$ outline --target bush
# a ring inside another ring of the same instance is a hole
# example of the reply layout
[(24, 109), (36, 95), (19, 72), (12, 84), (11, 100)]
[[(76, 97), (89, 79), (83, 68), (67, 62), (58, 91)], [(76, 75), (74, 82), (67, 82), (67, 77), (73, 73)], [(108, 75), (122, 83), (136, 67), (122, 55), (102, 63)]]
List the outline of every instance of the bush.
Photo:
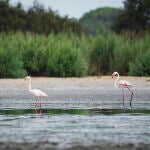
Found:
[(37, 76), (44, 75), (46, 74), (47, 64), (48, 56), (47, 47), (45, 43), (45, 41), (47, 41), (46, 37), (40, 36), (32, 36), (28, 34), (26, 36), (26, 40), (22, 41), (22, 46), (21, 53), (22, 61), (24, 62), (24, 66), (25, 68), (28, 72), (28, 74), (36, 75)]
[(145, 52), (147, 53), (142, 53), (137, 55), (134, 62), (130, 63), (130, 70), (129, 74), (135, 76), (150, 76), (150, 65), (149, 67), (150, 63), (150, 51)]
[(140, 39), (138, 40), (134, 43), (135, 54), (134, 52), (134, 58), (130, 64), (129, 69), (129, 73), (130, 75), (139, 76), (150, 76), (150, 66), (149, 68), (150, 62), (150, 47), (149, 49), (150, 35), (148, 34), (147, 34)]
[(47, 66), (48, 71), (48, 75), (54, 76), (65, 77), (79, 76), (83, 76), (86, 75), (87, 71), (87, 63), (86, 63), (84, 58), (82, 55), (81, 49), (76, 46), (75, 41), (74, 43), (72, 38), (71, 40), (68, 36), (64, 35), (60, 37), (57, 37), (57, 44), (53, 42), (51, 43), (55, 44), (50, 46), (54, 48), (49, 48), (49, 56)]
[[(79, 76), (83, 76), (87, 74), (87, 64), (83, 56), (82, 51), (79, 46), (79, 45), (76, 44), (77, 39), (78, 39), (76, 35), (63, 33), (58, 35), (50, 34), (48, 37), (43, 35), (32, 35), (29, 33), (24, 34), (20, 32), (19, 32), (15, 34), (11, 33), (7, 35), (6, 34), (2, 34), (0, 35), (1, 43), (0, 47), (1, 49), (1, 57), (4, 57), (1, 60), (3, 74), (0, 76), (7, 77), (21, 77), (25, 75), (25, 70), (27, 71), (29, 75), (40, 76), (59, 76), (64, 77)], [(5, 65), (5, 69), (3, 69), (4, 64)], [(9, 61), (9, 65), (8, 65), (7, 60)], [(12, 65), (11, 67), (8, 66)]]
[(23, 68), (23, 62), (21, 60), (20, 61), (18, 57), (16, 57), (16, 51), (12, 50), (14, 49), (5, 48), (7, 49), (0, 48), (0, 77), (4, 78), (5, 77), (11, 77), (15, 78), (24, 77), (26, 74), (26, 72)]
[(134, 51), (135, 51), (132, 46), (132, 45), (129, 41), (125, 41), (121, 38), (118, 38), (118, 42), (117, 40), (115, 48), (113, 52), (113, 56), (111, 60), (109, 66), (110, 64), (110, 72), (117, 71), (121, 74), (123, 75), (127, 75), (129, 71), (129, 63), (132, 62), (135, 55), (134, 56)]
[(93, 42), (91, 43), (90, 60), (90, 66), (91, 72), (89, 72), (93, 75), (105, 74), (109, 73), (110, 68), (109, 66), (112, 59), (114, 59), (114, 54), (113, 54), (115, 49), (117, 40), (117, 36), (114, 34), (108, 34), (100, 35), (101, 34), (97, 35), (93, 38)]
[(108, 33), (98, 34), (94, 36), (87, 36), (83, 34), (80, 37), (74, 34), (70, 33), (63, 33), (55, 35), (51, 34), (47, 36), (43, 35), (39, 35), (28, 33), (24, 33), (19, 32), (15, 33), (11, 33), (7, 34), (3, 33), (0, 34), (0, 77), (22, 77), (27, 74), (37, 76), (45, 76), (68, 77), (76, 77), (88, 75), (110, 74), (114, 71), (118, 71), (121, 75), (144, 75), (149, 76), (149, 69), (150, 51), (149, 47), (150, 35), (148, 34), (139, 38), (135, 38), (134, 40), (122, 35), (117, 35), (113, 33)]

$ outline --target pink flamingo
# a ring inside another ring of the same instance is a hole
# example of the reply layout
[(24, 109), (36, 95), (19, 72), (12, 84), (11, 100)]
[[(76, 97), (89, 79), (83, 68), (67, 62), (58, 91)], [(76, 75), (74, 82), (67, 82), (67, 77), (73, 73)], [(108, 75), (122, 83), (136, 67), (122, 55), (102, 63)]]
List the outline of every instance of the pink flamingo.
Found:
[(37, 106), (38, 101), (40, 104), (41, 107), (41, 103), (42, 103), (40, 99), (40, 97), (47, 97), (49, 96), (40, 90), (36, 89), (31, 89), (31, 78), (32, 77), (29, 76), (25, 77), (25, 80), (29, 80), (29, 92), (36, 97), (36, 100), (35, 105)]
[[(130, 91), (131, 94), (131, 99), (130, 99), (130, 107), (132, 102), (133, 90), (129, 89), (132, 88), (132, 84), (127, 81), (124, 80), (119, 80), (120, 77), (119, 77), (119, 73), (118, 72), (115, 72), (112, 74), (112, 79), (113, 77), (117, 76), (116, 80), (114, 81), (114, 87), (121, 87), (122, 88), (122, 94), (123, 94), (123, 106), (124, 106), (124, 88), (128, 88), (129, 91)], [(118, 80), (119, 80), (119, 81)]]

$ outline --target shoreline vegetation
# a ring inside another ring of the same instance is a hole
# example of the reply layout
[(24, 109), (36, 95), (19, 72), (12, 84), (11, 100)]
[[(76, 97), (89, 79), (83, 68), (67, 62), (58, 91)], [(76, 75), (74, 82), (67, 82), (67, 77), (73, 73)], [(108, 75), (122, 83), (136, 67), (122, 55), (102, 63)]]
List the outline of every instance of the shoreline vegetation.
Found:
[(33, 35), (30, 33), (25, 33), (20, 32), (14, 33), (13, 32), (8, 34), (4, 33), (0, 33), (0, 78), (18, 78), (23, 77), (27, 75), (37, 76), (60, 77), (78, 77), (96, 75), (105, 75), (110, 74), (115, 71), (118, 71), (121, 75), (144, 76), (150, 76), (150, 52), (149, 47), (150, 35), (146, 34), (144, 37), (133, 40), (128, 38), (128, 36), (124, 36), (118, 35), (114, 33), (102, 34), (98, 34), (94, 36), (87, 36), (83, 33), (81, 36), (71, 33), (50, 34), (49, 36), (41, 35)]
[(123, 9), (115, 9), (106, 7), (104, 8), (97, 9), (86, 14), (79, 20), (65, 16), (63, 17), (59, 16), (58, 12), (51, 9), (52, 8), (45, 9), (43, 5), (36, 0), (34, 1), (32, 6), (27, 10), (25, 11), (20, 1), (13, 7), (9, 1), (10, 0), (2, 0), (0, 3), (0, 14), (2, 14), (0, 18), (0, 78), (20, 78), (27, 75), (34, 76), (61, 77), (77, 77), (101, 75), (108, 75), (115, 71), (119, 72), (120, 75), (145, 76), (150, 76), (150, 52), (149, 43), (150, 39), (149, 28), (149, 0), (141, 1), (135, 1), (134, 3), (130, 0), (125, 0)]

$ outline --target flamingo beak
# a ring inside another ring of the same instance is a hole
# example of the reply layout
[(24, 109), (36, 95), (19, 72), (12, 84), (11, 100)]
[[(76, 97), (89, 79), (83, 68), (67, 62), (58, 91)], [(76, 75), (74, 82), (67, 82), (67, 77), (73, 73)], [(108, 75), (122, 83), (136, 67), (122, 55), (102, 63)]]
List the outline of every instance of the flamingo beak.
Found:
[(113, 73), (112, 76), (112, 78), (116, 75)]

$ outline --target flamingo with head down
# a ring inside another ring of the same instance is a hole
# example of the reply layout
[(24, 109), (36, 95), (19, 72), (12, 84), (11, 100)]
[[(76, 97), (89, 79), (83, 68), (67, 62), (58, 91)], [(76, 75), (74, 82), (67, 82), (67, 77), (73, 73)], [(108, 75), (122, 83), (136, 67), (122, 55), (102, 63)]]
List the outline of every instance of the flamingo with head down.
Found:
[(125, 80), (119, 80), (120, 77), (118, 72), (114, 72), (112, 75), (112, 78), (116, 76), (117, 76), (116, 80), (114, 82), (114, 87), (121, 87), (122, 88), (123, 100), (123, 107), (124, 105), (124, 88), (127, 88), (131, 94), (130, 105), (131, 106), (132, 106), (132, 102), (133, 90), (131, 90), (132, 86), (133, 85), (129, 82)]
[(40, 103), (40, 107), (42, 103), (40, 97), (47, 97), (49, 96), (42, 91), (38, 89), (32, 89), (31, 86), (31, 78), (32, 77), (28, 76), (24, 78), (26, 79), (24, 80), (29, 80), (29, 92), (36, 97), (36, 100), (35, 105), (37, 106), (38, 103)]

